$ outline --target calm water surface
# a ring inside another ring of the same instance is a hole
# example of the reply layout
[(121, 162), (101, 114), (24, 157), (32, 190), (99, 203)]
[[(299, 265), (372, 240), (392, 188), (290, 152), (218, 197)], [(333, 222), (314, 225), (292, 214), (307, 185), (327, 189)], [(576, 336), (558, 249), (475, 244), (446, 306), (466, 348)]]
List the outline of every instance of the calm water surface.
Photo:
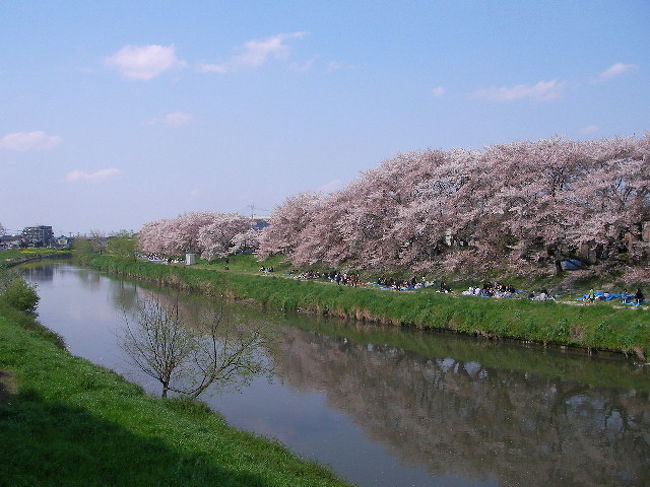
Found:
[[(277, 349), (265, 352), (274, 369), (273, 379), (258, 378), (240, 391), (209, 390), (202, 398), (234, 426), (274, 438), (302, 456), (327, 464), (342, 476), (362, 486), (650, 485), (650, 371), (618, 359), (607, 359), (454, 336), (333, 321), (306, 316), (276, 314), (249, 307), (231, 307), (242, 319), (272, 327), (279, 338)], [(117, 344), (124, 308), (131, 306), (139, 293), (158, 293), (166, 295), (168, 291), (107, 276), (63, 263), (25, 268), (26, 279), (38, 284), (40, 321), (64, 337), (70, 352), (112, 369), (158, 395), (160, 386), (133, 367)], [(184, 305), (194, 307), (208, 306), (208, 298), (188, 297)]]

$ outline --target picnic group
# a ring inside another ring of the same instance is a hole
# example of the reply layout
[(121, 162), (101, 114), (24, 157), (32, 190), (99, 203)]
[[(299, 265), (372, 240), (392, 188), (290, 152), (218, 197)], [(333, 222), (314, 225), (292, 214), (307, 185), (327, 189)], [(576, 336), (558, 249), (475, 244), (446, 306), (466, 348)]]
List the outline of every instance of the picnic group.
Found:
[(638, 287), (635, 293), (630, 293), (626, 288), (620, 293), (612, 293), (599, 291), (595, 291), (592, 287), (587, 294), (578, 298), (577, 299), (583, 302), (584, 305), (591, 304), (598, 301), (611, 301), (620, 300), (621, 304), (628, 305), (639, 306), (645, 303), (645, 297), (641, 289)]

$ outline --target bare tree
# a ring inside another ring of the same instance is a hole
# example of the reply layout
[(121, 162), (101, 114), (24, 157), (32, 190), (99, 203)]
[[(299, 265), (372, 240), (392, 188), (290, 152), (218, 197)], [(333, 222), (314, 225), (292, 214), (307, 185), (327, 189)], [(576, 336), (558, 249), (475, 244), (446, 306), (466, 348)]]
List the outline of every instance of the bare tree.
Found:
[(163, 303), (160, 298), (149, 296), (139, 298), (132, 319), (124, 312), (124, 325), (120, 339), (120, 345), (138, 368), (162, 384), (162, 397), (167, 397), (169, 391), (196, 398), (212, 384), (244, 384), (253, 377), (268, 370), (259, 352), (266, 341), (260, 326), (238, 327), (226, 322), (223, 311), (203, 312), (196, 314), (191, 321), (182, 314), (177, 297), (171, 304)]

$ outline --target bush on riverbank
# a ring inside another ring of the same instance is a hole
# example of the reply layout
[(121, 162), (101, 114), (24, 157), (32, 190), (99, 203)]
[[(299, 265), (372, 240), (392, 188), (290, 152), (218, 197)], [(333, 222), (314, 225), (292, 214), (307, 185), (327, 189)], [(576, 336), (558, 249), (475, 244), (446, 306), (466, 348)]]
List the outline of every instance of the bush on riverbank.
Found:
[(42, 330), (32, 315), (16, 310), (0, 300), (0, 448), (6, 461), (0, 462), (0, 483), (15, 486), (50, 485), (140, 486), (163, 485), (201, 486), (206, 485), (241, 486), (342, 486), (347, 484), (336, 480), (333, 474), (317, 464), (300, 460), (280, 445), (231, 428), (220, 416), (209, 411), (204, 405), (186, 400), (159, 400), (146, 396), (138, 386), (129, 383), (113, 372), (71, 355), (52, 341)]
[(620, 310), (604, 305), (577, 307), (561, 305), (551, 302), (540, 303), (523, 300), (494, 300), (430, 293), (394, 293), (365, 288), (354, 288), (329, 285), (325, 283), (299, 281), (274, 277), (160, 265), (144, 262), (126, 262), (99, 256), (90, 261), (95, 268), (206, 294), (221, 294), (233, 298), (253, 300), (263, 305), (286, 310), (307, 310), (316, 313), (397, 325), (406, 324), (424, 328), (436, 328), (489, 337), (506, 337), (543, 343), (577, 346), (590, 349), (605, 349), (646, 356), (650, 350), (650, 318), (645, 310)]
[(39, 298), (33, 286), (32, 287), (16, 274), (5, 271), (0, 271), (0, 300), (4, 301), (8, 306), (23, 312), (34, 313), (39, 300)]

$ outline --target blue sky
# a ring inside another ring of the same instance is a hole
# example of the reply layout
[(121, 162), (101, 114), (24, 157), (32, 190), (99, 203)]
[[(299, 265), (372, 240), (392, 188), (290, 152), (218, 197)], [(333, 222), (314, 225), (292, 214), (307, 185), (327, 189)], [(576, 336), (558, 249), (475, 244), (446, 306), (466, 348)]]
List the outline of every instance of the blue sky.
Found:
[(579, 139), (641, 134), (650, 129), (650, 1), (392, 1), (156, 1), (0, 1), (0, 222), (12, 232), (28, 225), (49, 224), (57, 234), (139, 228), (144, 222), (196, 210), (248, 212), (252, 204), (257, 214), (269, 214), (273, 207), (298, 192), (336, 189), (395, 153), (432, 148), (480, 148), (495, 143), (560, 136)]

